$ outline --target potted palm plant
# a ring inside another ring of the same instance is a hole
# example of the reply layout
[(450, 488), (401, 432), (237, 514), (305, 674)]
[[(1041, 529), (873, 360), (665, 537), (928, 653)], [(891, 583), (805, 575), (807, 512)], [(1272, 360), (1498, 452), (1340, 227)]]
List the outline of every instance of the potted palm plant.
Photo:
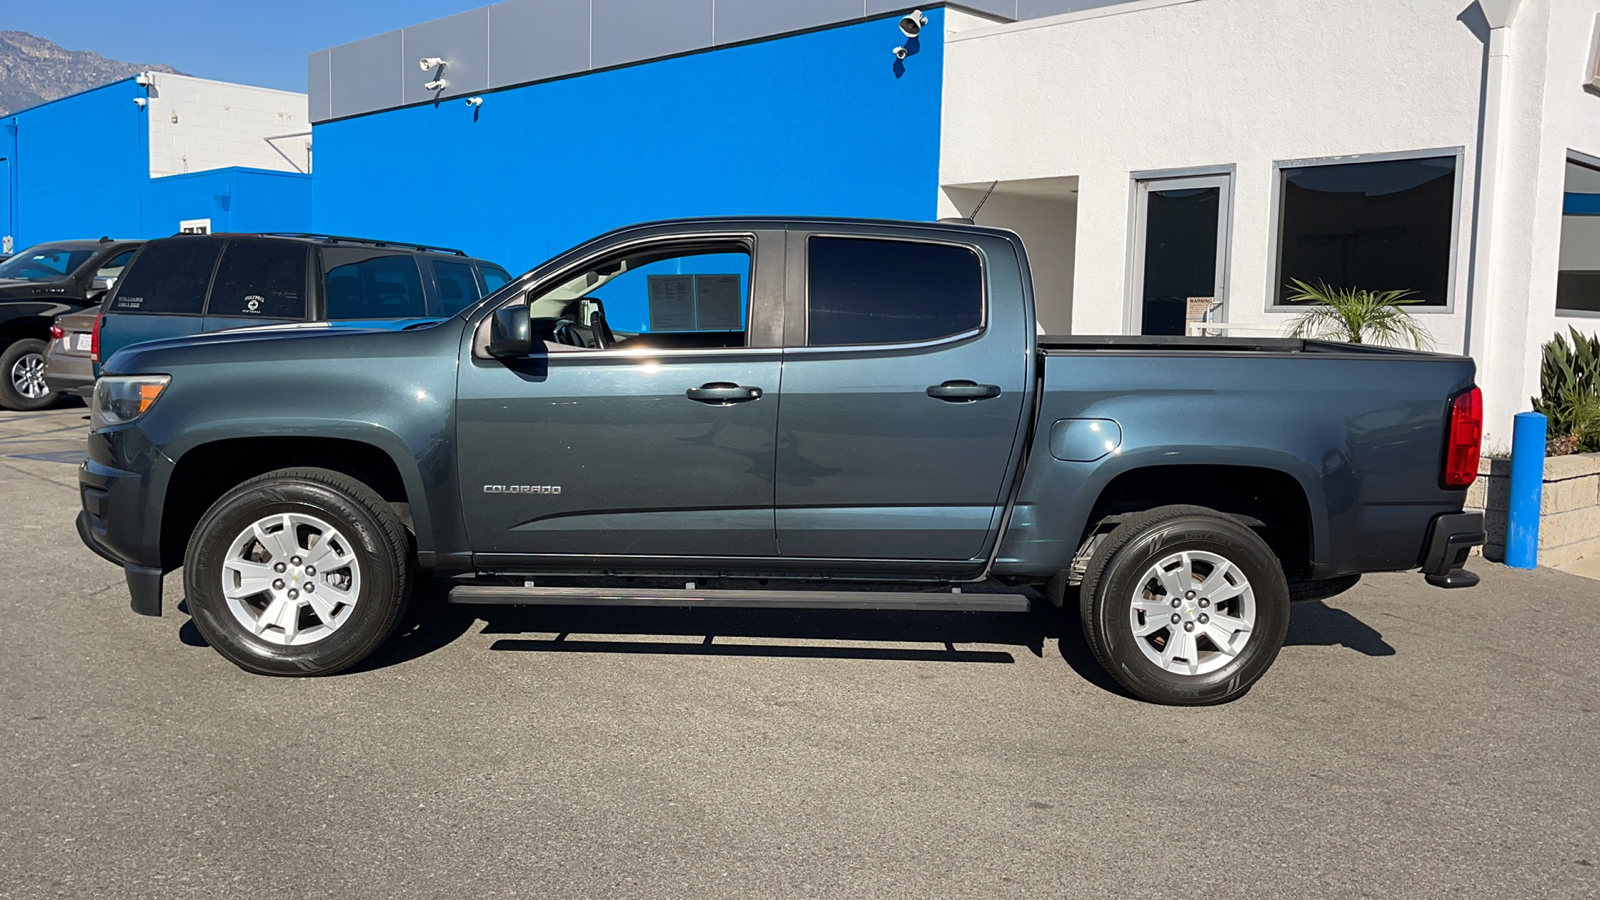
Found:
[(1431, 349), (1432, 341), (1427, 332), (1402, 306), (1421, 302), (1410, 290), (1379, 291), (1351, 288), (1334, 288), (1319, 280), (1314, 286), (1298, 279), (1291, 279), (1289, 303), (1316, 303), (1297, 317), (1288, 328), (1290, 337), (1397, 346), (1407, 344), (1419, 350)]

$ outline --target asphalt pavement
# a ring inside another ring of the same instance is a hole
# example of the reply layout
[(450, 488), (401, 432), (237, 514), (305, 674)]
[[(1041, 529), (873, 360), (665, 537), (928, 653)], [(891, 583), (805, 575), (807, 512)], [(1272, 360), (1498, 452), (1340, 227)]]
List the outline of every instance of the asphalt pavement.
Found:
[(1547, 569), (1525, 574), (1477, 560), (1478, 589), (1435, 590), (1416, 575), (1372, 576), (1339, 598), (1298, 607), (1277, 666), (1246, 696), (1220, 708), (1168, 709), (1129, 699), (1098, 671), (1065, 617), (1047, 607), (1030, 615), (446, 608), (437, 584), (422, 592), (420, 619), (362, 670), (324, 680), (273, 679), (244, 674), (205, 646), (182, 611), (179, 575), (170, 576), (165, 618), (132, 615), (121, 573), (80, 546), (73, 529), (85, 410), (0, 417), (0, 616), (0, 897), (975, 897), (1600, 897), (1600, 583)]

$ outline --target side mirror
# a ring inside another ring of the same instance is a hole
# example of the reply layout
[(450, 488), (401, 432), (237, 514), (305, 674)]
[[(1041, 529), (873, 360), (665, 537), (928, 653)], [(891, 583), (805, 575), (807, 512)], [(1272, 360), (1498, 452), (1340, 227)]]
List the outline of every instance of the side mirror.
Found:
[(116, 280), (115, 276), (96, 276), (92, 280), (88, 294), (88, 298), (90, 299), (103, 294), (111, 289), (114, 285)]
[(528, 307), (520, 303), (499, 308), (493, 313), (486, 350), (489, 355), (498, 358), (518, 358), (530, 355), (534, 345), (531, 322)]

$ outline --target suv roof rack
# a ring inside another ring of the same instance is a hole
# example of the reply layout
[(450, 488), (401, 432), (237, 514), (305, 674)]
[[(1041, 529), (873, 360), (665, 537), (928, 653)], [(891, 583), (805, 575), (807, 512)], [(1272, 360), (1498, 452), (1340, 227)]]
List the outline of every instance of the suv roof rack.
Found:
[(465, 252), (459, 249), (427, 245), (413, 242), (390, 241), (316, 233), (296, 232), (258, 232), (260, 236), (306, 239), (330, 242), (355, 244), (365, 246), (402, 249), (449, 254), (464, 257), (468, 256)]

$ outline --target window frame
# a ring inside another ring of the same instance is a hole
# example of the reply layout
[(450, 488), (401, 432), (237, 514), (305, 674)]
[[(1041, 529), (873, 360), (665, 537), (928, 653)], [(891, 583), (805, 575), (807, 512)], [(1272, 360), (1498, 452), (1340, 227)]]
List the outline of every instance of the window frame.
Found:
[[(1562, 195), (1560, 205), (1563, 210), (1561, 216), (1563, 229), (1565, 224), (1564, 206), (1565, 202), (1565, 164), (1574, 163), (1594, 169), (1600, 170), (1600, 158), (1568, 147), (1564, 156)], [(1559, 289), (1552, 292), (1552, 311), (1556, 318), (1572, 318), (1591, 319), (1600, 318), (1600, 310), (1572, 310), (1564, 309), (1559, 306)], [(1560, 245), (1562, 233), (1558, 230), (1555, 275), (1559, 283), (1561, 270), (1560, 255)], [(1597, 23), (1600, 23), (1600, 16), (1597, 16)]]
[[(477, 266), (469, 258), (436, 256), (432, 255), (427, 257), (429, 264), (429, 275), (432, 280), (432, 295), (429, 299), (429, 305), (440, 308), (437, 315), (430, 310), (429, 318), (449, 319), (466, 309), (472, 308), (488, 295)], [(442, 278), (439, 272), (440, 265), (459, 265), (467, 268), (467, 276), (472, 285), (474, 296), (455, 311), (447, 314), (442, 313), (445, 302), (442, 289)]]
[[(914, 234), (889, 234), (835, 230), (791, 231), (789, 236), (788, 259), (796, 271), (790, 271), (788, 291), (795, 291), (798, 279), (798, 302), (793, 305), (796, 322), (785, 333), (785, 352), (806, 354), (851, 353), (928, 348), (968, 341), (984, 336), (990, 324), (990, 282), (988, 260), (981, 246), (971, 241)], [(972, 254), (978, 263), (980, 298), (979, 320), (977, 327), (945, 336), (917, 341), (809, 346), (810, 305), (810, 241), (817, 239), (873, 240), (895, 243), (924, 244), (962, 249)]]
[(1456, 312), (1461, 272), (1459, 266), (1465, 180), (1465, 147), (1459, 146), (1273, 161), (1270, 214), (1268, 221), (1268, 256), (1266, 261), (1267, 279), (1263, 308), (1267, 314), (1294, 315), (1302, 313), (1310, 305), (1290, 305), (1276, 303), (1281, 282), (1281, 259), (1284, 173), (1289, 169), (1438, 158), (1452, 158), (1454, 162), (1453, 192), (1446, 299), (1443, 305), (1410, 304), (1405, 307), (1413, 315), (1451, 315)]
[[(554, 360), (640, 360), (707, 356), (778, 355), (783, 353), (783, 284), (777, 284), (779, 295), (776, 299), (763, 296), (767, 284), (762, 277), (781, 279), (784, 248), (783, 231), (757, 228), (747, 230), (690, 232), (646, 236), (603, 246), (535, 280), (523, 283), (527, 275), (517, 276), (499, 290), (512, 289), (503, 301), (492, 304), (478, 303), (474, 315), (481, 315), (474, 327), (472, 356), (478, 359), (492, 359), (486, 352), (489, 326), (495, 310), (527, 301), (545, 291), (559, 286), (580, 272), (604, 262), (671, 244), (689, 248), (720, 245), (741, 247), (750, 258), (745, 347), (679, 348), (620, 348), (614, 349), (572, 348), (547, 358)], [(768, 267), (779, 269), (777, 274), (762, 275)], [(764, 264), (763, 256), (775, 256)]]
[(1153, 170), (1130, 171), (1130, 190), (1125, 277), (1125, 303), (1123, 313), (1123, 334), (1141, 335), (1143, 326), (1144, 267), (1146, 256), (1148, 195), (1152, 185), (1162, 182), (1179, 182), (1194, 179), (1223, 179), (1226, 183), (1219, 197), (1218, 266), (1218, 277), (1223, 287), (1219, 310), (1223, 323), (1232, 309), (1234, 232), (1237, 208), (1235, 201), (1238, 177), (1236, 163)]

